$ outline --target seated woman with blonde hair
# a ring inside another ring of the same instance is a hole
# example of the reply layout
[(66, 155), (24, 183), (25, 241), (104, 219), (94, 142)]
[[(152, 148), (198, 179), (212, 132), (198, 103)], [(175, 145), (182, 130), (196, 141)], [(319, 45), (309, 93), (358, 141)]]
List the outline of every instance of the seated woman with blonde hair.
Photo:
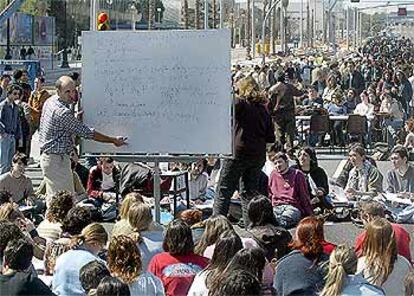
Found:
[[(122, 202), (119, 213), (119, 220), (115, 224), (112, 230), (111, 236), (115, 236), (123, 234), (127, 235), (133, 232), (133, 229), (128, 220), (129, 211), (132, 205), (136, 203), (145, 203), (144, 198), (141, 194), (134, 192), (127, 194)], [(153, 220), (149, 228), (150, 231), (162, 231), (163, 227), (159, 224), (154, 221)]]
[(386, 295), (404, 295), (404, 279), (412, 270), (411, 263), (405, 258), (399, 255), (397, 251), (397, 245), (393, 228), (390, 222), (383, 218), (379, 218), (370, 222), (367, 227), (367, 234), (364, 242), (362, 251), (363, 257), (358, 259), (357, 272), (362, 274), (365, 279), (370, 283), (375, 285), (380, 286), (384, 289)]
[(321, 296), (335, 296), (342, 295), (363, 296), (385, 295), (382, 289), (369, 283), (361, 274), (356, 274), (358, 259), (354, 250), (344, 245), (340, 245), (330, 254), (329, 269), (326, 279), (326, 283), (321, 293)]
[(131, 205), (128, 215), (128, 220), (131, 227), (133, 231), (128, 235), (133, 238), (137, 244), (138, 248), (140, 249), (143, 269), (146, 270), (149, 263), (152, 258), (157, 254), (162, 252), (163, 248), (162, 246), (164, 238), (162, 231), (156, 231), (149, 229), (153, 223), (153, 218), (150, 206), (149, 206), (144, 203), (140, 203), (136, 202)]

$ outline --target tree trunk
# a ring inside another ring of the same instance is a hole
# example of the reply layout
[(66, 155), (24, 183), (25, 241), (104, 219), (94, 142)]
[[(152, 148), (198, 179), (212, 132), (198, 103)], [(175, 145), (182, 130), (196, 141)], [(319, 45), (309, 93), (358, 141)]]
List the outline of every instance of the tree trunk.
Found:
[(149, 0), (148, 5), (148, 30), (152, 30), (153, 28), (154, 21), (155, 15), (155, 0)]
[(217, 16), (216, 9), (217, 11), (217, 0), (212, 0), (212, 28), (214, 29), (216, 28)]
[(184, 29), (188, 29), (189, 27), (189, 17), (188, 4), (188, 0), (182, 0), (182, 9), (183, 23)]
[(195, 0), (195, 28), (196, 30), (200, 29), (200, 0)]

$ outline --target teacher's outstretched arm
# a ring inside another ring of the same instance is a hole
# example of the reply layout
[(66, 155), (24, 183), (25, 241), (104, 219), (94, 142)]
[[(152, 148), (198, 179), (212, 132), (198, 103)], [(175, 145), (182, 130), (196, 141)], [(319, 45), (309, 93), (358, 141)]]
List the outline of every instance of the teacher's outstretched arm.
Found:
[(104, 143), (111, 143), (118, 147), (125, 145), (127, 145), (127, 137), (117, 136), (119, 137), (111, 137), (95, 131), (94, 134), (93, 140)]

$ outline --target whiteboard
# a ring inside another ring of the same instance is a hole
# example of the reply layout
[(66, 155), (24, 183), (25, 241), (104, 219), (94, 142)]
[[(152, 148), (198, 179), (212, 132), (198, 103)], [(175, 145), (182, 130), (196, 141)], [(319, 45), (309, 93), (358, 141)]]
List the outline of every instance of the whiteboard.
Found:
[(129, 31), (83, 32), (82, 85), (83, 89), (82, 102), (85, 124), (109, 136), (128, 136), (128, 145), (118, 148), (112, 145), (85, 140), (82, 145), (82, 150), (87, 153), (188, 154), (232, 154), (232, 115), (230, 44), (230, 30), (215, 30), (199, 31), (153, 31), (139, 32)]

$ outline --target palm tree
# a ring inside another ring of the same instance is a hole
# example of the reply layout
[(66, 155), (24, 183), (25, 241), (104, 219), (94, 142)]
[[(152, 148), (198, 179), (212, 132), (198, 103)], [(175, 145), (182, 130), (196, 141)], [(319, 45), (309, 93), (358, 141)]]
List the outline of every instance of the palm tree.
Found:
[(200, 29), (200, 4), (201, 4), (200, 0), (195, 0), (195, 29)]

